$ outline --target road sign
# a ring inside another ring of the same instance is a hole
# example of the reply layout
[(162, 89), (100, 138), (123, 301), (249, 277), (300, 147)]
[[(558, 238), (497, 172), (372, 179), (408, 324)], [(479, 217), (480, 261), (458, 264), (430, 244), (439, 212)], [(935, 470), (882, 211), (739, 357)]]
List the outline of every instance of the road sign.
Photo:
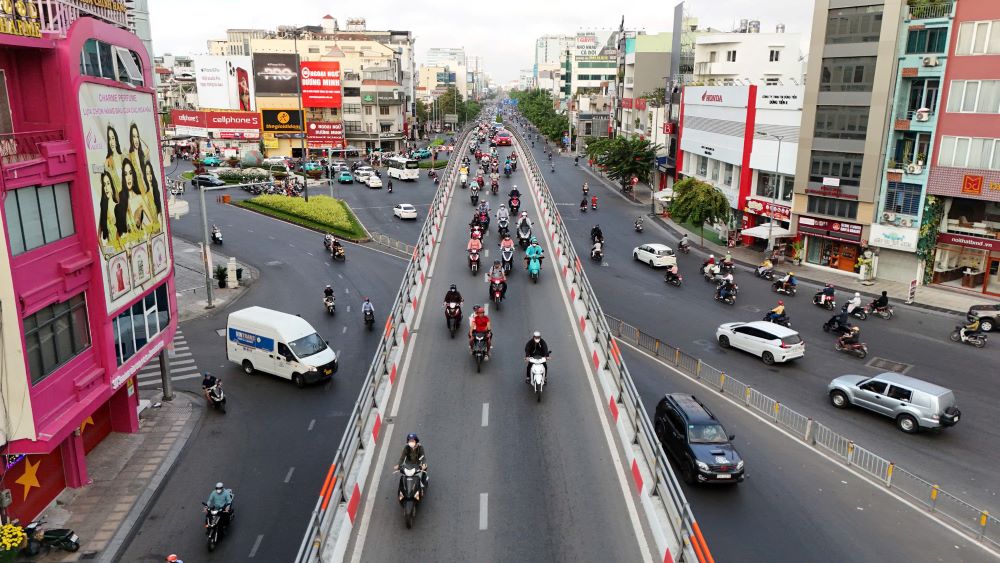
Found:
[(458, 122), (458, 115), (456, 114), (446, 114), (445, 113), (444, 118), (445, 123), (450, 123), (457, 124)]

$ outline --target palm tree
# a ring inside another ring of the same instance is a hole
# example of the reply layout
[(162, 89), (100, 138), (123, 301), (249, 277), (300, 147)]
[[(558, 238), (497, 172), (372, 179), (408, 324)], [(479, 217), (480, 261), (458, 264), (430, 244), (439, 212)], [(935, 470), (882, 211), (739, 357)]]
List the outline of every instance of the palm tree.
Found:
[(723, 193), (712, 185), (693, 178), (685, 178), (673, 186), (674, 197), (670, 212), (672, 217), (679, 223), (691, 223), (700, 226), (701, 242), (704, 245), (704, 223), (726, 222), (730, 218), (731, 212), (729, 201)]

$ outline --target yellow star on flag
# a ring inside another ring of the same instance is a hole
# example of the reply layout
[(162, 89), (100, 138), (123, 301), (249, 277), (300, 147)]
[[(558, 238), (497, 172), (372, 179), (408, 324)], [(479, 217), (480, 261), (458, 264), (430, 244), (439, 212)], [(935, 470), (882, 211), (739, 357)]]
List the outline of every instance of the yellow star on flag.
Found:
[(17, 484), (21, 484), (24, 488), (23, 500), (26, 500), (32, 487), (41, 488), (37, 475), (37, 472), (41, 462), (39, 459), (33, 466), (29, 459), (25, 458), (24, 462), (25, 466), (23, 475), (14, 482)]
[(80, 433), (82, 434), (87, 425), (93, 425), (95, 424), (92, 416), (88, 416), (87, 418), (83, 420), (79, 428)]

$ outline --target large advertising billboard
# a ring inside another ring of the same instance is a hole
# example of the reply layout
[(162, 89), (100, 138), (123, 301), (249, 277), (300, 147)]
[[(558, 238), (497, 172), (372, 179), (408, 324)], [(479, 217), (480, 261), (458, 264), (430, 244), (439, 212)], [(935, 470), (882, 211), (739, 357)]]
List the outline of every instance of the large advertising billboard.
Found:
[(98, 255), (103, 276), (108, 312), (113, 312), (161, 282), (168, 274), (171, 268), (166, 226), (166, 213), (159, 145), (156, 124), (156, 101), (152, 94), (124, 90), (101, 85), (85, 83), (80, 86), (79, 100), (90, 182), (99, 241)]
[(344, 135), (344, 127), (342, 122), (322, 122), (310, 121), (307, 125), (307, 143), (310, 148), (340, 148), (348, 146)]
[(300, 75), (302, 94), (302, 103), (304, 107), (336, 108), (342, 107), (342, 93), (340, 63), (336, 61), (305, 61), (301, 63)]
[(296, 54), (256, 53), (253, 56), (253, 72), (257, 96), (293, 96), (298, 94), (298, 69), (296, 65)]
[(298, 110), (290, 109), (260, 109), (262, 131), (275, 133), (302, 132), (303, 116), (303, 112)]
[(253, 100), (254, 82), (251, 70), (251, 58), (247, 56), (222, 56), (200, 55), (194, 57), (195, 73), (199, 104), (202, 108), (229, 110), (250, 111), (255, 109)]

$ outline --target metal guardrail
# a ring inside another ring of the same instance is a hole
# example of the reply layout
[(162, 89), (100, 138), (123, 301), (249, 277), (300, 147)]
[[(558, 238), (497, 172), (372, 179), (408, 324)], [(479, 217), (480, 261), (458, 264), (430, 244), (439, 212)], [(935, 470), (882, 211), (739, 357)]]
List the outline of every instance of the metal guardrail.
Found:
[(605, 318), (617, 337), (672, 365), (695, 380), (707, 382), (722, 394), (741, 404), (750, 410), (769, 419), (775, 425), (791, 433), (810, 446), (820, 449), (876, 481), (914, 501), (950, 524), (964, 531), (974, 540), (988, 544), (992, 549), (1000, 549), (1000, 520), (982, 509), (968, 503), (928, 481), (842, 436), (828, 427), (788, 407), (694, 357), (606, 313)]
[[(405, 255), (406, 256), (412, 256), (415, 248), (414, 246), (401, 242), (381, 233), (373, 231), (368, 231), (371, 241), (375, 243)], [(431, 209), (433, 210), (433, 204)]]

